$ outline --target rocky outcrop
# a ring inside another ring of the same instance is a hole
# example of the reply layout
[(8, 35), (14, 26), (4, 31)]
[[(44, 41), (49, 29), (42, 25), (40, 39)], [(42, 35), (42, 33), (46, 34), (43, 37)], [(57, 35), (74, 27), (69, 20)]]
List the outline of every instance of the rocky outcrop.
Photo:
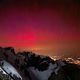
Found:
[(38, 55), (31, 52), (21, 52), (15, 53), (15, 52), (14, 48), (10, 47), (4, 48), (0, 47), (0, 60), (5, 60), (7, 61), (15, 67), (21, 75), (23, 79), (24, 80), (80, 80), (80, 66), (73, 64), (67, 62), (62, 60), (57, 60), (55, 61), (50, 58), (51, 57), (40, 55)]
[(58, 74), (54, 74), (54, 72), (52, 73), (48, 80), (69, 80), (69, 77), (68, 76), (62, 68), (60, 70), (59, 68)]

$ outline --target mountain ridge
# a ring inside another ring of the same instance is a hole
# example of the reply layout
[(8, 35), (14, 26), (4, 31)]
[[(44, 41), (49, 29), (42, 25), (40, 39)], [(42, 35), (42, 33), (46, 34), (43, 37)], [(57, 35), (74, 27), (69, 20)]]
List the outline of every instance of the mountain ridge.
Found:
[[(5, 60), (7, 61), (15, 67), (21, 75), (21, 76), (24, 75), (23, 80), (35, 80), (33, 79), (38, 80), (79, 80), (80, 78), (78, 75), (78, 79), (76, 79), (77, 77), (73, 79), (73, 77), (76, 75), (70, 75), (73, 73), (69, 72), (72, 71), (70, 66), (73, 65), (72, 64), (60, 59), (61, 60), (55, 60), (57, 61), (52, 60), (49, 56), (38, 55), (34, 53), (30, 52), (26, 52), (22, 51), (24, 52), (18, 52), (16, 55), (14, 48), (10, 47), (8, 47), (4, 48), (0, 47), (0, 60), (3, 59), (1, 60)], [(75, 70), (78, 70), (79, 70), (79, 76), (80, 74), (80, 68), (78, 69), (78, 67), (76, 67), (76, 65), (74, 64), (75, 67), (71, 67)], [(35, 77), (36, 78), (33, 78), (33, 74)], [(75, 72), (77, 75), (76, 71)], [(26, 78), (24, 77), (27, 76)], [(69, 70), (68, 69), (69, 67)]]

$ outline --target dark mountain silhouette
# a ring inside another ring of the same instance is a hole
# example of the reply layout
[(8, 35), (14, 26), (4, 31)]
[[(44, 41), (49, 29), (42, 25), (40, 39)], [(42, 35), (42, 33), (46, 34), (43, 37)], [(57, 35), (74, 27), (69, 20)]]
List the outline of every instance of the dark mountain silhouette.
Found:
[(22, 77), (22, 80), (80, 80), (80, 65), (72, 64), (64, 60), (55, 60), (57, 61), (52, 60), (49, 56), (38, 55), (34, 53), (30, 52), (24, 52), (26, 51), (16, 53), (14, 49), (15, 48), (9, 47), (4, 48), (0, 47), (0, 61), (5, 60), (7, 61), (14, 66)]

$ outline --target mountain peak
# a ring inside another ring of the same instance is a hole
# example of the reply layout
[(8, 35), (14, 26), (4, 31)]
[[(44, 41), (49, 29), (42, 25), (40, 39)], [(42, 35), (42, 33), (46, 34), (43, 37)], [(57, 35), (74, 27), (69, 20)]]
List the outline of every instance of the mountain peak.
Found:
[[(70, 63), (69, 63), (66, 61), (62, 59), (61, 59), (54, 61), (55, 60), (49, 57), (50, 56), (39, 55), (32, 52), (24, 52), (26, 51), (15, 53), (15, 52), (14, 48), (10, 47), (6, 47), (4, 48), (0, 47), (0, 62), (1, 60), (1, 59), (6, 61), (13, 65), (18, 71), (21, 75), (23, 79), (24, 80), (78, 80), (80, 79), (79, 75), (80, 77), (80, 66), (77, 66), (75, 63), (74, 65)], [(76, 78), (72, 78), (75, 76), (76, 75)], [(73, 74), (72, 72), (72, 70), (74, 70)], [(72, 74), (75, 75), (74, 76), (70, 75)], [(78, 71), (78, 75), (77, 73)]]

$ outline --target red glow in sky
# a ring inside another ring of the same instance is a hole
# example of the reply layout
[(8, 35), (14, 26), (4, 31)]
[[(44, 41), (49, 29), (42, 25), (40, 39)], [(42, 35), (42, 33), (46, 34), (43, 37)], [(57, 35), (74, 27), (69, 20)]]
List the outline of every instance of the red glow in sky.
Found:
[(80, 51), (79, 47), (80, 41), (80, 24), (79, 22), (80, 18), (79, 9), (80, 11), (80, 6), (77, 4), (69, 3), (70, 5), (67, 4), (65, 7), (65, 5), (61, 3), (57, 3), (57, 4), (53, 6), (47, 5), (40, 5), (34, 2), (32, 5), (27, 5), (27, 6), (20, 3), (21, 4), (15, 5), (10, 5), (2, 4), (2, 6), (0, 8), (0, 42), (0, 46), (4, 46), (3, 47), (7, 46), (11, 46), (16, 48), (17, 49), (23, 49), (28, 50), (26, 49), (32, 50), (39, 53), (50, 55), (54, 55), (59, 53), (70, 52), (73, 54), (78, 53), (79, 55)]

